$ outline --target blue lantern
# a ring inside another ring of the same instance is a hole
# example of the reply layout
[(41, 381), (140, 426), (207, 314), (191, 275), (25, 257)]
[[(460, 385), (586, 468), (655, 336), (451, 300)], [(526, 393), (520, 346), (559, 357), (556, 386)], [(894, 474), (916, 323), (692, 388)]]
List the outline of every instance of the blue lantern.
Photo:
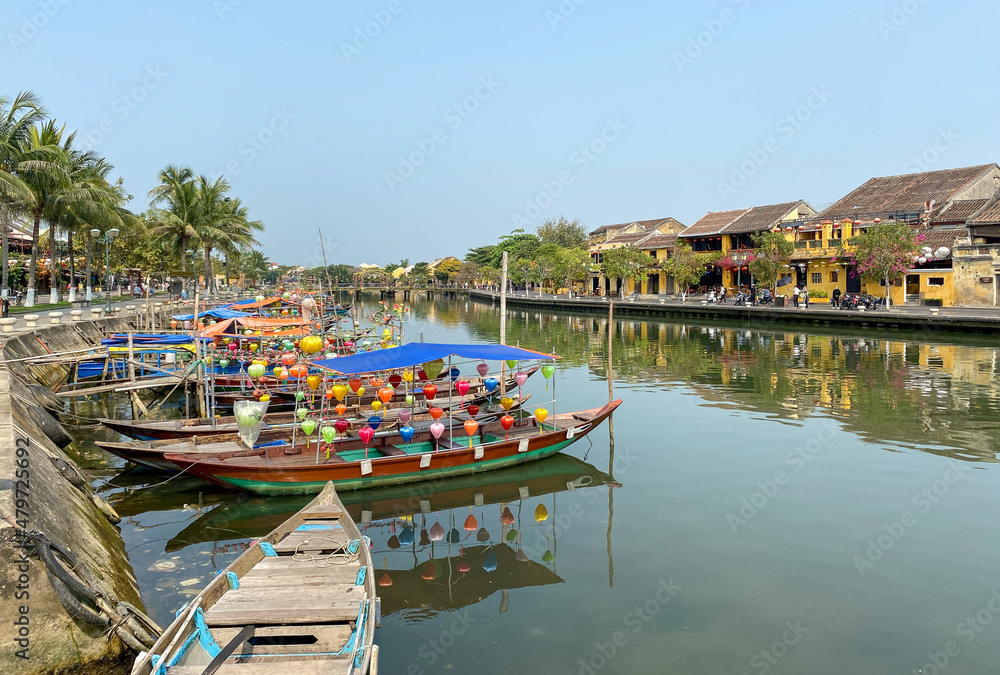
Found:
[(497, 388), (498, 384), (498, 380), (494, 377), (488, 377), (483, 380), (483, 384), (487, 392), (492, 392)]
[(383, 421), (382, 417), (377, 415), (373, 415), (368, 418), (368, 425), (374, 432)]
[(399, 429), (399, 434), (405, 443), (409, 443), (412, 439), (414, 435), (415, 431), (413, 427), (409, 426), (404, 426)]

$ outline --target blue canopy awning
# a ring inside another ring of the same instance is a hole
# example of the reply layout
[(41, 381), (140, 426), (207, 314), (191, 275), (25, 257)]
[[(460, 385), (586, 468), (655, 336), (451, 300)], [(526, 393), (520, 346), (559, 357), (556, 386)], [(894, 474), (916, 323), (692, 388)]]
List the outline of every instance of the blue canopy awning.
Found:
[(482, 345), (430, 343), (409, 343), (402, 346), (331, 359), (316, 360), (311, 365), (344, 374), (356, 374), (404, 368), (454, 356), (469, 359), (494, 360), (526, 360), (557, 359), (556, 355), (496, 344)]
[[(210, 316), (221, 319), (240, 318), (254, 316), (254, 314), (236, 311), (219, 307), (199, 313), (199, 318), (206, 316)], [(194, 314), (185, 314), (183, 315), (173, 315), (173, 318), (180, 321), (188, 321), (194, 318)]]

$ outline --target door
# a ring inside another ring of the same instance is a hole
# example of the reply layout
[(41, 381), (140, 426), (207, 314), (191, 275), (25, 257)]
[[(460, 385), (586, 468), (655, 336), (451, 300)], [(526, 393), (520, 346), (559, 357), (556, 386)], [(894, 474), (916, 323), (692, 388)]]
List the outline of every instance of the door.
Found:
[(854, 266), (846, 268), (846, 293), (857, 294), (861, 292), (861, 278)]
[(919, 304), (920, 294), (920, 275), (914, 274), (906, 275), (905, 282), (905, 298), (904, 302), (909, 303)]
[(659, 274), (653, 274), (648, 277), (647, 282), (646, 294), (658, 294), (659, 290), (660, 284), (659, 285), (660, 278)]

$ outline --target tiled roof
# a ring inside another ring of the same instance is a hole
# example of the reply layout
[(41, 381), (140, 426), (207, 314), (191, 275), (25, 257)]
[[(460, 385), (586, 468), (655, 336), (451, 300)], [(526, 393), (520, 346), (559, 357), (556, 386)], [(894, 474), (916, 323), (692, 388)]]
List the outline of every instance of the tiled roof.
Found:
[(710, 212), (682, 232), (678, 237), (687, 238), (702, 236), (720, 235), (727, 226), (749, 209), (737, 209), (728, 211)]
[(724, 234), (740, 234), (758, 232), (771, 229), (775, 224), (802, 202), (795, 201), (786, 203), (752, 207), (748, 209), (724, 230)]
[(624, 245), (633, 244), (642, 239), (649, 236), (650, 232), (643, 231), (641, 232), (620, 234), (608, 240), (605, 244), (609, 245), (614, 244)]
[(998, 201), (989, 206), (976, 215), (970, 222), (970, 224), (991, 224), (1000, 223), (1000, 199)]
[(625, 228), (634, 224), (639, 225), (643, 230), (648, 230), (668, 221), (675, 220), (671, 217), (657, 219), (638, 221), (634, 221), (601, 226), (590, 232), (590, 236), (604, 233), (613, 230)]
[(960, 236), (966, 236), (966, 230), (962, 228), (957, 229), (951, 228), (949, 229), (932, 229), (919, 231), (919, 235), (923, 235), (923, 240), (917, 245), (920, 247), (929, 247), (933, 250), (943, 247), (953, 248), (955, 240)]
[(944, 210), (936, 215), (932, 220), (932, 224), (939, 223), (963, 223), (971, 216), (985, 205), (990, 200), (986, 199), (974, 199), (972, 200), (958, 200), (953, 202)]
[(989, 170), (996, 168), (996, 163), (968, 167), (903, 175), (872, 178), (823, 211), (818, 217), (822, 219), (840, 220), (846, 217), (852, 219), (860, 215), (886, 214), (887, 215), (921, 213), (925, 211), (925, 203), (933, 199), (941, 206), (962, 188)]
[(664, 234), (654, 233), (648, 235), (639, 241), (635, 246), (641, 250), (652, 250), (670, 248), (676, 244), (677, 234)]

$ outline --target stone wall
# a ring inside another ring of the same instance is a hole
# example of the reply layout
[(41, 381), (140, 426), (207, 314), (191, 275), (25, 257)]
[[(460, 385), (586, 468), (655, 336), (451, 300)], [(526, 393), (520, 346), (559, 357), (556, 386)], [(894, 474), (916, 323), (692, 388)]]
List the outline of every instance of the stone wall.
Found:
[(954, 295), (956, 303), (960, 306), (995, 306), (997, 301), (996, 270), (1000, 268), (1000, 245), (973, 244), (956, 246), (953, 251)]

